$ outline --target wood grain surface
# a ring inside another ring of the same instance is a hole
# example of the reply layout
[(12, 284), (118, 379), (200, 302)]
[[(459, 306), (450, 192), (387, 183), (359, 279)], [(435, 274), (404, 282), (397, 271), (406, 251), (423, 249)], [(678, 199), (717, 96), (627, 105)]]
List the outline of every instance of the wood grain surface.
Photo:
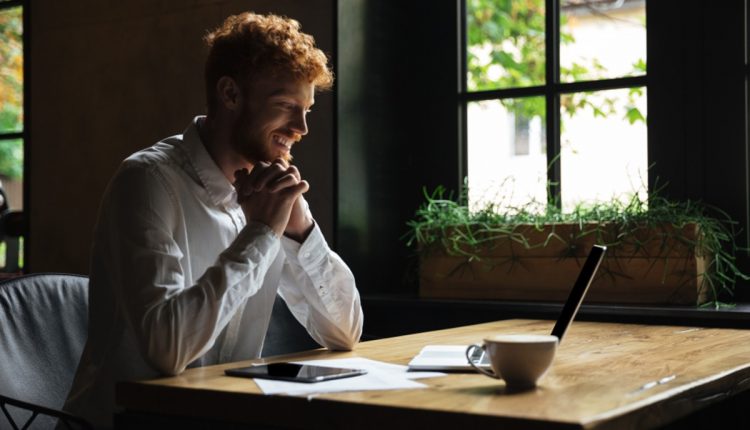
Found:
[[(117, 388), (117, 402), (124, 410), (288, 428), (410, 428), (487, 425), (497, 428), (542, 429), (566, 428), (605, 429), (656, 428), (747, 389), (750, 385), (750, 331), (726, 329), (585, 322), (574, 322), (559, 348), (551, 369), (534, 390), (519, 392), (507, 391), (503, 382), (476, 374), (464, 373), (419, 380), (429, 385), (424, 389), (354, 392), (316, 395), (307, 397), (263, 395), (252, 380), (224, 376), (223, 369), (256, 362), (357, 356), (405, 365), (426, 344), (469, 344), (498, 333), (549, 333), (554, 321), (507, 320), (502, 321), (360, 343), (352, 352), (330, 352), (321, 349), (305, 353), (187, 370), (179, 376), (149, 381), (120, 383)], [(663, 384), (648, 384), (660, 380), (672, 378)]]

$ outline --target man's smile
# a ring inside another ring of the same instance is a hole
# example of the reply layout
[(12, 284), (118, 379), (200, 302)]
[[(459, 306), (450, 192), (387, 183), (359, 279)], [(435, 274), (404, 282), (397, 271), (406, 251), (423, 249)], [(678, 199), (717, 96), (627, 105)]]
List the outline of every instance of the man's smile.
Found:
[(288, 151), (290, 150), (295, 141), (294, 139), (291, 139), (278, 134), (273, 134), (272, 137), (274, 144), (280, 145), (284, 147)]

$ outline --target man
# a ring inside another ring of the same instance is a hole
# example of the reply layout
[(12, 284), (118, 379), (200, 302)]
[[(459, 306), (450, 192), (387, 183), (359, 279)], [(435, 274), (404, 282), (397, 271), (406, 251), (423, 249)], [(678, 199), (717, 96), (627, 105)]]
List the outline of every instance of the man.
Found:
[(306, 116), (314, 102), (314, 90), (330, 88), (333, 79), (324, 54), (316, 48), (312, 37), (300, 32), (298, 22), (277, 16), (245, 13), (230, 17), (206, 38), (209, 51), (205, 72), (208, 106), (207, 117), (197, 117), (182, 135), (172, 136), (126, 159), (108, 186), (99, 214), (92, 253), (89, 336), (65, 409), (92, 421), (97, 426), (110, 426), (114, 407), (114, 386), (117, 381), (177, 374), (190, 367), (259, 357), (275, 297), (278, 293), (316, 341), (327, 348), (350, 350), (361, 335), (363, 317), (351, 270), (328, 247), (303, 198), (309, 186), (290, 163), (292, 146), (308, 133)]

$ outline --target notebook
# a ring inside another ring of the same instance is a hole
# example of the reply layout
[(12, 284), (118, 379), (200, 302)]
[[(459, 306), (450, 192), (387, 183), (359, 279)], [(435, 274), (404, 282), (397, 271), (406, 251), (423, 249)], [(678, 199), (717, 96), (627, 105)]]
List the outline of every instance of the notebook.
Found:
[[(568, 328), (573, 321), (603, 259), (606, 250), (606, 246), (594, 245), (589, 254), (554, 326), (551, 334), (558, 337), (560, 343)], [(412, 359), (408, 365), (409, 370), (454, 371), (467, 370), (472, 371), (474, 370), (468, 362), (465, 353), (467, 345), (427, 345)], [(483, 367), (489, 367), (489, 362), (482, 349), (476, 347), (472, 361)]]

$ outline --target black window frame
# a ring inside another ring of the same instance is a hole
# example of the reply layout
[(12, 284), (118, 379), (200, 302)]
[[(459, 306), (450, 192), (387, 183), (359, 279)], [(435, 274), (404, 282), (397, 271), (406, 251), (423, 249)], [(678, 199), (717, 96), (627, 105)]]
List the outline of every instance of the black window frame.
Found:
[(604, 79), (591, 81), (561, 82), (560, 77), (560, 0), (545, 0), (545, 83), (542, 85), (468, 92), (467, 85), (467, 0), (460, 0), (459, 13), (459, 89), (458, 93), (460, 138), (460, 177), (468, 177), (468, 111), (467, 107), (470, 102), (541, 96), (545, 97), (546, 121), (546, 151), (549, 168), (547, 180), (550, 185), (548, 189), (548, 201), (554, 201), (561, 205), (561, 159), (555, 156), (561, 152), (560, 131), (560, 95), (583, 92), (633, 88), (637, 87), (648, 88), (648, 73), (636, 76)]
[(24, 205), (22, 214), (24, 230), (23, 238), (24, 242), (23, 257), (24, 264), (21, 269), (22, 273), (29, 273), (28, 259), (30, 234), (28, 229), (29, 223), (30, 204), (29, 199), (30, 194), (29, 190), (30, 152), (30, 99), (31, 95), (29, 82), (30, 70), (30, 53), (31, 49), (30, 36), (31, 21), (30, 16), (30, 0), (0, 0), (0, 11), (21, 7), (23, 32), (22, 34), (23, 54), (23, 115), (22, 130), (13, 132), (0, 132), (0, 140), (8, 140), (23, 139), (23, 195)]

